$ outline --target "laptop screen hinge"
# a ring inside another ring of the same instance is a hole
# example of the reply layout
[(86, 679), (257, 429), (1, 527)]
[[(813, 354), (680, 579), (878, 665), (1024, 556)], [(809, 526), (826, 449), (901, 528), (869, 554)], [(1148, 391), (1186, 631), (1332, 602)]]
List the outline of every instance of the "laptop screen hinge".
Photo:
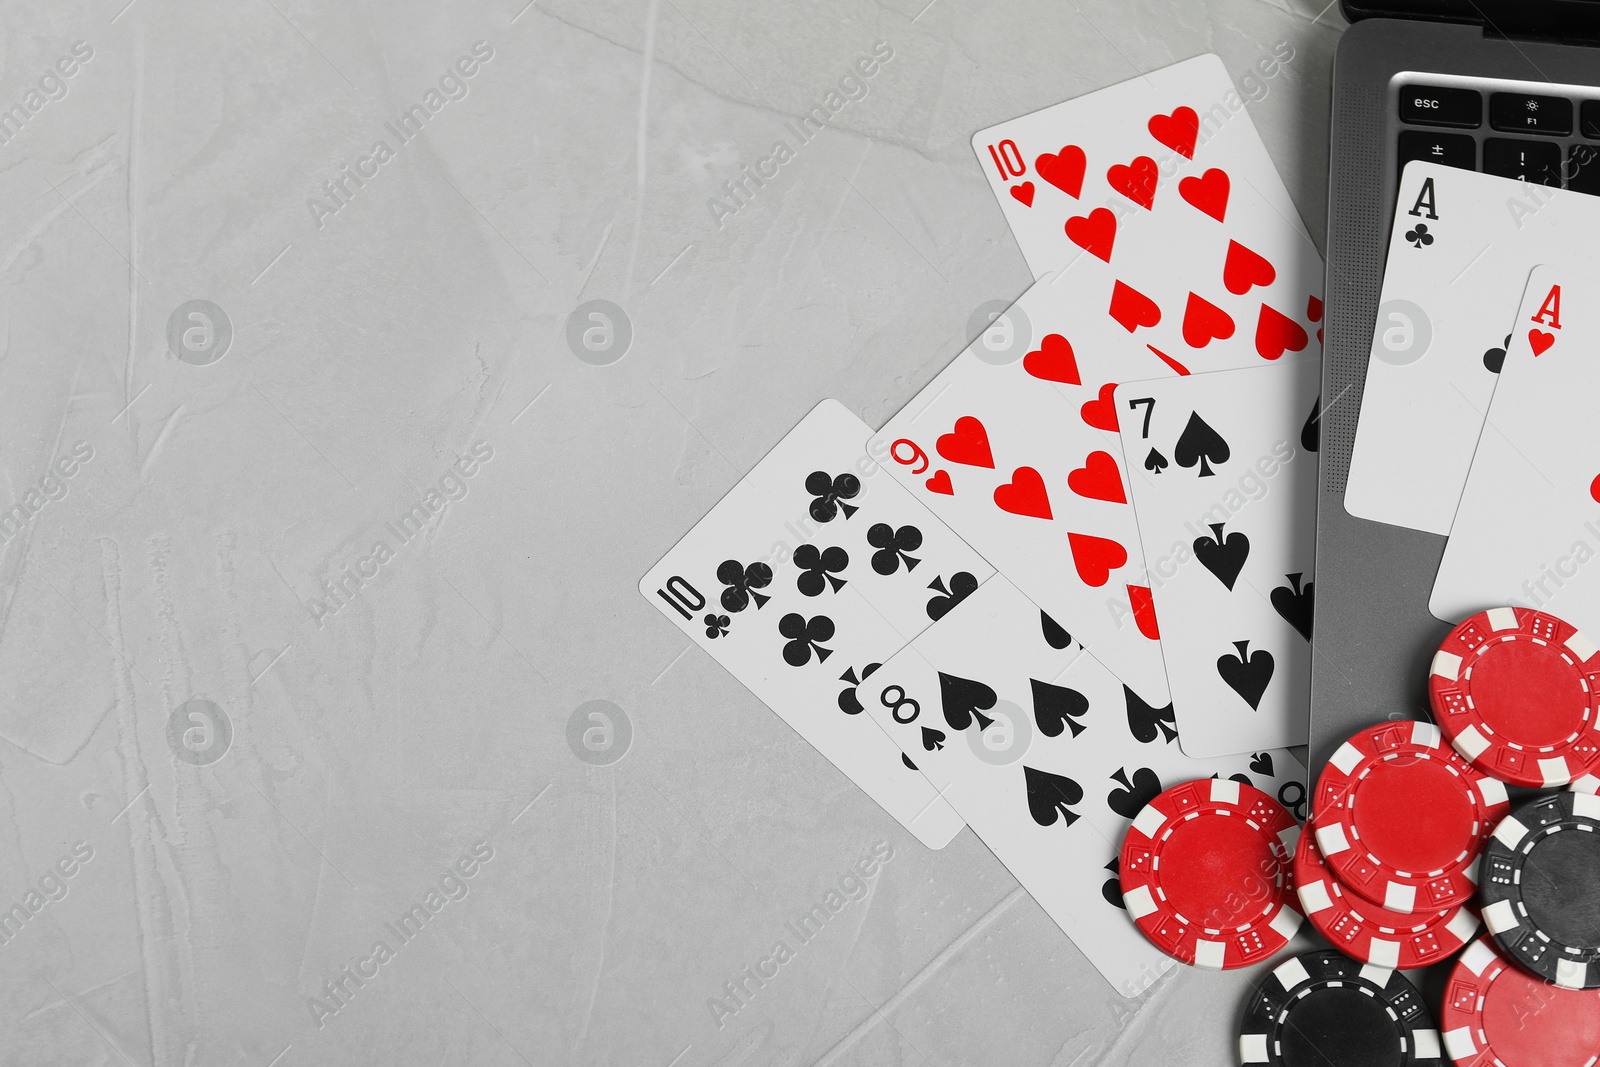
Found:
[(1479, 12), (1485, 37), (1493, 39), (1563, 44), (1594, 44), (1600, 41), (1600, 6), (1586, 0), (1533, 2), (1524, 0), (1509, 10), (1494, 10), (1498, 5), (1483, 5)]

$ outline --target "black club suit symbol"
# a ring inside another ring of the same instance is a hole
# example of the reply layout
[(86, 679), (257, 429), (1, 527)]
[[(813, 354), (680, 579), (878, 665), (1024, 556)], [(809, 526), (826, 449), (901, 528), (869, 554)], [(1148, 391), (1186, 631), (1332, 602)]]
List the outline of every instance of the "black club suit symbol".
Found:
[(836, 593), (848, 580), (835, 576), (848, 567), (849, 557), (845, 549), (835, 546), (819, 551), (815, 545), (805, 544), (796, 548), (793, 554), (793, 562), (802, 570), (796, 581), (797, 589), (805, 596), (812, 597), (820, 595), (829, 584)]
[(1426, 224), (1419, 223), (1405, 234), (1405, 239), (1415, 247), (1420, 248), (1433, 244), (1434, 236), (1430, 233)]
[(855, 475), (845, 473), (830, 477), (825, 471), (813, 471), (805, 478), (804, 488), (814, 497), (808, 508), (810, 516), (819, 523), (831, 522), (842, 511), (847, 521), (859, 508), (844, 502), (857, 496), (861, 489), (860, 481)]
[(721, 594), (720, 601), (723, 608), (730, 613), (742, 612), (753, 600), (758, 610), (771, 598), (756, 591), (767, 587), (773, 579), (773, 573), (769, 565), (758, 561), (745, 566), (735, 559), (729, 559), (720, 564), (716, 572), (716, 578), (727, 587)]
[(730, 617), (724, 614), (708, 613), (704, 616), (703, 622), (708, 640), (728, 635), (730, 624)]
[(789, 613), (781, 618), (778, 627), (780, 635), (789, 639), (784, 646), (782, 654), (785, 661), (792, 666), (801, 667), (810, 662), (814, 652), (819, 663), (825, 661), (833, 652), (820, 643), (830, 640), (835, 634), (835, 623), (828, 617), (819, 615), (809, 619), (798, 613)]
[(857, 695), (857, 688), (867, 680), (882, 664), (877, 662), (867, 664), (859, 673), (853, 666), (840, 676), (840, 681), (850, 682), (850, 687), (841, 691), (837, 698), (838, 707), (847, 715), (860, 714), (864, 709)]
[(878, 550), (872, 555), (872, 567), (876, 573), (887, 576), (896, 573), (903, 561), (907, 572), (913, 571), (921, 559), (910, 556), (909, 552), (919, 549), (923, 540), (922, 532), (914, 526), (902, 526), (897, 529), (886, 523), (878, 523), (869, 528), (867, 538), (869, 545)]
[(1490, 373), (1499, 374), (1511, 341), (1511, 335), (1508, 334), (1501, 346), (1491, 348), (1485, 351), (1482, 358), (1483, 365)]

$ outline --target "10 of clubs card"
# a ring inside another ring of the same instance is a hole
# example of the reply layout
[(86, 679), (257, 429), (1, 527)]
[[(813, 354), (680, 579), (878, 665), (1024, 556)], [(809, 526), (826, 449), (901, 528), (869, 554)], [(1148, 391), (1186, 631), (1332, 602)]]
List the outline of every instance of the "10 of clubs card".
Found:
[(1430, 609), (1439, 618), (1453, 623), (1488, 607), (1515, 604), (1550, 612), (1572, 623), (1592, 639), (1600, 636), (1600, 446), (1593, 431), (1597, 398), (1600, 394), (1600, 314), (1600, 272), (1585, 258), (1581, 269), (1547, 264), (1533, 270), (1514, 322), (1504, 363), (1431, 596)]
[(1211, 756), (1257, 748), (1303, 744), (1307, 742), (1317, 475), (1319, 362), (1305, 360), (1245, 369), (1124, 384), (1115, 393), (1148, 579), (1161, 625), (1161, 642), (1182, 747), (1190, 756)]
[(949, 613), (994, 573), (992, 568), (873, 462), (862, 447), (872, 430), (835, 400), (820, 403), (641, 580), (640, 592), (923, 843), (939, 849), (964, 825), (921, 774), (862, 714), (855, 687), (929, 623)]
[(874, 673), (858, 692), (867, 712), (925, 773), (991, 850), (1123, 996), (1136, 996), (1174, 962), (1152, 946), (1125, 913), (1117, 880), (1117, 849), (1133, 817), (1166, 786), (1216, 775), (1238, 778), (1276, 796), (1299, 817), (1305, 816), (1304, 767), (1286, 750), (1261, 751), (1217, 759), (1195, 759), (1180, 751), (1170, 719), (1133, 698), (1126, 687), (1003, 576), (996, 576)]

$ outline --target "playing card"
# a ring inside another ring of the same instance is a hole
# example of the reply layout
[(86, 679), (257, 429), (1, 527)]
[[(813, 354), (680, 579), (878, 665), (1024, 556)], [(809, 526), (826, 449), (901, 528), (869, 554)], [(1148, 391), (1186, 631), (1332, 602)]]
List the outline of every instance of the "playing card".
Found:
[(1600, 349), (1600, 272), (1585, 256), (1580, 267), (1542, 265), (1533, 269), (1511, 327), (1505, 358), (1432, 593), (1429, 607), (1438, 618), (1454, 623), (1480, 610), (1511, 604), (1543, 610), (1563, 618), (1591, 636), (1600, 635), (1600, 442), (1593, 433), (1595, 401), (1600, 395), (1600, 367), (1594, 357)]
[(1319, 360), (1295, 360), (1232, 371), (1160, 379), (1118, 386), (1115, 398), (1149, 585), (1161, 625), (1161, 644), (1182, 748), (1192, 757), (1307, 743), (1317, 478)]
[(822, 401), (640, 581), (641, 593), (927, 846), (940, 849), (963, 825), (927, 782), (861, 713), (854, 687), (934, 619), (942, 618), (994, 572), (989, 565), (883, 471), (862, 449), (871, 429), (834, 400)]
[(1156, 187), (1150, 207), (1124, 205), (1094, 216), (1086, 234), (1067, 227), (1085, 242), (1084, 251), (1059, 271), (1054, 284), (1057, 317), (1076, 326), (1075, 343), (1157, 362), (1159, 374), (1200, 372), (1242, 366), (1320, 351), (1320, 336), (1314, 339), (1322, 313), (1323, 262), (1312, 244), (1249, 185), (1230, 186), (1218, 170), (1209, 181), (1217, 193), (1196, 194), (1186, 180)]
[(1036, 279), (1075, 260), (1089, 244), (1107, 240), (1107, 215), (1138, 207), (1145, 210), (1179, 195), (1208, 211), (1222, 212), (1230, 188), (1252, 187), (1285, 226), (1304, 238), (1304, 226), (1219, 57), (1208, 53), (980, 131), (973, 137), (973, 149)]
[(858, 690), (866, 709), (1111, 983), (1126, 997), (1139, 993), (1174, 962), (1150, 945), (1122, 910), (1112, 862), (1131, 818), (1166, 786), (1215, 775), (1238, 777), (1277, 797), (1301, 819), (1305, 813), (1304, 767), (1287, 751), (1275, 750), (1201, 761), (1182, 754), (1169, 719), (1145, 706), (1007, 579), (997, 575), (971, 596), (958, 613), (932, 626), (883, 666)]
[[(1089, 647), (1104, 664), (1154, 707), (1168, 703), (1156, 613), (1143, 580), (1142, 554), (1129, 498), (1112, 391), (1119, 382), (1309, 357), (1321, 347), (1311, 336), (1320, 313), (1321, 263), (1312, 247), (1295, 237), (1270, 275), (1232, 295), (1231, 314), (1253, 321), (1268, 306), (1261, 293), (1285, 307), (1299, 307), (1290, 348), (1276, 343), (1261, 352), (1251, 334), (1191, 346), (1180, 339), (1174, 355), (1157, 350), (1113, 321), (1106, 308), (1085, 302), (1113, 291), (1077, 265), (1035, 283), (1004, 316), (1003, 327), (983, 334), (879, 431), (868, 448), (932, 510)], [(1191, 258), (1205, 267), (1192, 277), (1225, 278), (1226, 242)]]
[(1402, 177), (1345, 495), (1345, 508), (1356, 516), (1438, 534), (1449, 534), (1507, 346), (1507, 336), (1529, 272), (1539, 263), (1582, 262), (1592, 254), (1591, 236), (1600, 225), (1600, 199), (1585, 194), (1426, 163), (1412, 162)]

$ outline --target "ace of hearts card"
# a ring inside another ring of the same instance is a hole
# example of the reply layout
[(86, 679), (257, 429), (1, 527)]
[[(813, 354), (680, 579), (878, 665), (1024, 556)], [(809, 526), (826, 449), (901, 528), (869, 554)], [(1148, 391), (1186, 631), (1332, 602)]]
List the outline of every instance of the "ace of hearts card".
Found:
[(1481, 610), (1511, 604), (1550, 612), (1577, 627), (1592, 639), (1600, 632), (1600, 446), (1594, 433), (1596, 400), (1600, 395), (1600, 316), (1600, 272), (1585, 258), (1572, 265), (1543, 264), (1530, 273), (1511, 331), (1505, 358), (1431, 595), (1430, 608), (1437, 617), (1454, 624)]

